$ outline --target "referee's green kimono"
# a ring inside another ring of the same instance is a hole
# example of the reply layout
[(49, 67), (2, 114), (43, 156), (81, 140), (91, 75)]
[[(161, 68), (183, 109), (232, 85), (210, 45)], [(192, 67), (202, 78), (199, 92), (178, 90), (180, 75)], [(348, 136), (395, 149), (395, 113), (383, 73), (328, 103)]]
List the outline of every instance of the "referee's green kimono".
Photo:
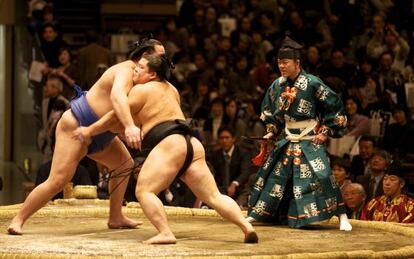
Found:
[[(294, 82), (288, 79), (281, 77), (275, 80), (269, 88), (263, 100), (261, 118), (268, 127), (273, 125), (280, 134), (281, 138), (275, 143), (275, 147), (270, 153), (268, 158), (258, 172), (249, 199), (249, 216), (261, 222), (274, 222), (277, 217), (276, 213), (280, 203), (285, 194), (285, 190), (288, 180), (292, 183), (293, 187), (286, 191), (292, 192), (288, 212), (288, 223), (290, 227), (298, 228), (313, 222), (328, 219), (335, 215), (346, 213), (339, 188), (332, 174), (325, 146), (314, 144), (309, 138), (321, 132), (333, 137), (338, 137), (344, 134), (347, 121), (343, 104), (339, 96), (318, 78), (302, 71)], [(307, 127), (309, 132), (304, 136), (299, 136)], [(289, 124), (288, 134), (284, 131)], [(292, 128), (292, 126), (298, 126), (301, 128)], [(292, 135), (298, 137), (292, 139)]]

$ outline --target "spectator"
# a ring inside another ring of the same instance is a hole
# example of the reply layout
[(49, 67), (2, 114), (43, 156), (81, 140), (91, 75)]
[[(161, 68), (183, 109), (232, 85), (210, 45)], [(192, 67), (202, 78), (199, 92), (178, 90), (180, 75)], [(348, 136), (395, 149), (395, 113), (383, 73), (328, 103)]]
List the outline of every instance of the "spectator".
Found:
[(189, 117), (200, 120), (205, 121), (208, 117), (209, 113), (210, 99), (211, 92), (208, 83), (201, 79), (199, 79), (197, 86), (196, 92), (187, 95), (188, 99), (186, 101), (183, 105), (187, 104), (188, 105), (189, 113)]
[(205, 13), (204, 9), (200, 8), (198, 8), (194, 13), (194, 22), (189, 25), (188, 27), (188, 31), (190, 35), (189, 39), (190, 41), (191, 36), (195, 38), (194, 40), (197, 42), (202, 42), (205, 36), (207, 36), (205, 33)]
[[(245, 103), (245, 114), (244, 119), (246, 126), (246, 131), (245, 133), (247, 137), (257, 137), (264, 136), (266, 131), (264, 123), (261, 121), (259, 116), (260, 112), (260, 103), (254, 99), (248, 99)], [(249, 156), (252, 157), (256, 156), (259, 152), (260, 148), (260, 141), (254, 141), (252, 142), (248, 141), (240, 141), (240, 145), (244, 150), (248, 152)]]
[(49, 68), (57, 68), (61, 65), (59, 61), (59, 51), (62, 47), (66, 45), (66, 43), (58, 37), (58, 33), (56, 29), (53, 24), (44, 24), (42, 28), (41, 46), (40, 47)]
[(206, 9), (205, 21), (204, 26), (204, 35), (208, 35), (212, 33), (220, 33), (220, 26), (218, 22), (216, 9), (212, 6), (211, 6)]
[(86, 37), (87, 45), (79, 50), (78, 59), (80, 75), (80, 85), (84, 90), (88, 90), (97, 80), (98, 68), (101, 64), (106, 67), (110, 67), (112, 63), (111, 54), (109, 50), (98, 43), (98, 34), (94, 31), (87, 31), (85, 37)]
[(233, 71), (232, 72), (231, 66), (229, 62), (229, 59), (231, 59), (231, 55), (229, 55), (224, 52), (220, 53), (216, 56), (215, 64), (215, 68), (214, 75), (215, 75), (218, 94), (223, 97), (230, 95), (234, 95), (236, 90), (236, 89), (231, 86), (233, 86), (230, 81), (230, 75), (232, 75)]
[(63, 84), (63, 89), (62, 94), (65, 98), (70, 99), (74, 96), (74, 86), (80, 83), (78, 67), (72, 64), (72, 56), (70, 51), (68, 47), (62, 47), (59, 52), (59, 61), (61, 65), (55, 69), (51, 69), (49, 73), (61, 77)]
[(331, 164), (332, 172), (333, 175), (337, 183), (341, 190), (341, 191), (343, 195), (343, 190), (344, 186), (350, 183), (351, 183), (350, 177), (351, 175), (351, 170), (350, 172), (351, 166), (349, 160), (341, 158), (334, 158)]
[(360, 219), (361, 217), (362, 211), (365, 205), (366, 197), (365, 191), (362, 185), (357, 183), (349, 183), (344, 186), (342, 190), (342, 193), (345, 205), (347, 209), (347, 214), (350, 219)]
[[(49, 161), (51, 159), (52, 153), (50, 136), (51, 128), (53, 125), (54, 118), (52, 115), (52, 111), (54, 107), (59, 107), (59, 110), (65, 111), (69, 107), (69, 102), (62, 94), (63, 89), (63, 85), (62, 81), (59, 77), (51, 75), (47, 80), (44, 87), (44, 97), (42, 101), (42, 112), (41, 114), (42, 118), (42, 122), (41, 129), (38, 134), (37, 140), (38, 148), (42, 152), (43, 156), (43, 162)], [(55, 103), (59, 100), (64, 104), (62, 109), (60, 106), (63, 106)]]
[(211, 163), (214, 169), (216, 181), (220, 191), (236, 200), (237, 200), (241, 190), (244, 186), (250, 174), (250, 160), (248, 154), (246, 153), (235, 144), (236, 140), (236, 137), (233, 130), (229, 127), (224, 126), (220, 128), (218, 132), (219, 140), (218, 140), (220, 148), (214, 152), (209, 162)]
[(250, 68), (249, 63), (246, 56), (241, 55), (236, 58), (236, 63), (234, 67), (234, 72), (230, 74), (229, 79), (229, 83), (231, 86), (233, 94), (240, 100), (245, 100), (252, 96), (255, 90), (255, 87), (252, 76), (250, 72)]
[[(347, 87), (351, 85), (351, 81), (356, 71), (355, 67), (354, 65), (347, 62), (346, 63), (346, 58), (344, 52), (339, 49), (335, 49), (337, 50), (333, 50), (330, 58), (330, 62), (325, 65), (322, 72), (321, 72), (324, 78), (335, 77), (333, 78), (338, 78), (345, 83), (346, 88)], [(345, 89), (340, 89), (341, 93), (345, 91)]]
[(367, 32), (369, 39), (366, 46), (366, 52), (370, 58), (377, 59), (378, 59), (380, 55), (382, 52), (378, 51), (378, 50), (382, 45), (385, 40), (385, 17), (382, 15), (378, 14), (373, 16), (372, 21), (372, 29)]
[(194, 61), (193, 61), (196, 67), (196, 70), (188, 74), (187, 82), (190, 87), (191, 91), (196, 92), (198, 82), (201, 80), (205, 81), (207, 83), (212, 84), (214, 81), (214, 73), (211, 68), (208, 67), (204, 53), (200, 52), (196, 52), (194, 56)]
[(386, 28), (385, 39), (385, 44), (382, 50), (378, 50), (382, 52), (381, 53), (385, 51), (389, 51), (393, 53), (394, 56), (394, 60), (392, 66), (393, 69), (400, 70), (404, 69), (406, 61), (407, 61), (408, 55), (410, 51), (410, 47), (405, 39), (402, 37), (400, 35), (396, 30), (395, 25), (389, 24), (388, 24)]
[(376, 142), (374, 138), (366, 135), (363, 135), (359, 140), (358, 144), (359, 150), (359, 154), (355, 156), (352, 159), (351, 168), (352, 178), (354, 182), (358, 176), (368, 174), (369, 161), (371, 158), (374, 152), (374, 148), (376, 147)]
[(268, 53), (272, 50), (273, 50), (273, 46), (268, 40), (264, 40), (260, 32), (256, 31), (252, 31), (252, 40), (253, 60), (252, 59), (253, 65), (263, 64), (266, 63), (266, 57)]
[(288, 21), (286, 24), (286, 29), (285, 27), (286, 34), (290, 35), (290, 37), (297, 39), (298, 42), (302, 44), (306, 47), (309, 47), (307, 46), (312, 44), (310, 43), (311, 39), (311, 35), (314, 35), (314, 30), (309, 25), (304, 22), (303, 18), (302, 13), (297, 10), (292, 10), (292, 11), (288, 13)]
[(275, 43), (279, 41), (281, 37), (280, 36), (279, 30), (280, 29), (275, 26), (276, 21), (275, 20), (276, 18), (274, 12), (269, 10), (270, 11), (263, 11), (260, 15), (260, 31), (263, 36), (263, 39), (267, 40), (272, 43)]
[(183, 89), (189, 74), (197, 69), (195, 63), (191, 62), (190, 55), (187, 53), (189, 52), (181, 51), (177, 53), (176, 53), (173, 58), (173, 62), (176, 68), (171, 71), (175, 81), (176, 81), (176, 86), (181, 90)]
[(354, 27), (352, 16), (356, 15), (352, 7), (355, 5), (355, 2), (351, 3), (351, 1), (341, 0), (336, 0), (332, 1), (328, 0), (324, 0), (324, 6), (325, 14), (327, 18), (327, 22), (332, 34), (334, 41), (335, 46), (339, 47), (344, 48), (348, 47), (350, 43)]
[(382, 107), (380, 102), (382, 98), (381, 96), (381, 92), (379, 84), (378, 79), (374, 74), (369, 74), (364, 78), (364, 82), (362, 84), (360, 88), (358, 88), (359, 93), (360, 97), (360, 100), (362, 100), (362, 107), (366, 114), (368, 113), (368, 114), (373, 110), (378, 110)]
[(232, 31), (230, 35), (231, 44), (234, 46), (236, 46), (239, 41), (241, 35), (250, 35), (252, 32), (252, 27), (251, 20), (248, 18), (250, 17), (242, 17), (238, 22), (238, 26), (236, 30)]
[(360, 102), (358, 98), (356, 97), (348, 97), (345, 101), (345, 107), (348, 120), (347, 128), (348, 130), (347, 136), (353, 136), (358, 137), (364, 135), (369, 135), (370, 133), (370, 120), (367, 116), (363, 115), (362, 114), (362, 107)]
[(399, 104), (406, 105), (406, 99), (404, 85), (404, 80), (402, 74), (399, 70), (392, 68), (392, 65), (394, 61), (394, 56), (392, 52), (385, 51), (381, 55), (379, 61), (379, 71), (378, 71), (381, 94), (383, 95), (384, 103), (384, 110), (390, 111), (393, 106), (398, 103)]
[(317, 47), (312, 45), (308, 47), (306, 56), (304, 61), (303, 68), (306, 72), (313, 74), (317, 76), (320, 76), (321, 71), (322, 67), (322, 63), (320, 58), (319, 51)]
[(210, 108), (210, 116), (205, 122), (203, 126), (203, 139), (204, 143), (202, 144), (209, 146), (213, 148), (213, 150), (217, 150), (219, 148), (217, 145), (218, 135), (218, 131), (220, 127), (224, 125), (223, 116), (224, 118), (224, 106), (223, 101), (219, 96), (211, 101)]
[(372, 200), (366, 205), (363, 211), (361, 219), (366, 220), (380, 221), (404, 223), (414, 223), (414, 200), (401, 192), (405, 184), (405, 180), (402, 177), (400, 169), (392, 166), (384, 177), (382, 188), (384, 193), (385, 194)]
[(367, 201), (368, 201), (383, 194), (383, 190), (382, 186), (383, 182), (383, 179), (391, 160), (391, 157), (386, 151), (378, 149), (374, 153), (369, 163), (369, 174), (364, 175), (357, 177), (356, 182), (361, 184), (364, 188), (367, 195)]
[(402, 106), (395, 106), (392, 112), (392, 115), (395, 121), (396, 122), (391, 124), (386, 127), (383, 142), (384, 149), (394, 154), (401, 159), (406, 155), (410, 153), (413, 154), (414, 152), (414, 122), (410, 119), (409, 112), (407, 108)]
[(42, 26), (45, 24), (52, 24), (57, 32), (58, 33), (58, 37), (61, 37), (62, 30), (61, 25), (56, 19), (54, 9), (50, 4), (47, 4), (43, 9), (43, 21)]
[(231, 128), (234, 132), (234, 135), (238, 141), (241, 136), (245, 136), (246, 129), (246, 125), (243, 119), (239, 118), (239, 105), (236, 99), (234, 98), (227, 98), (225, 101), (224, 110), (225, 110), (224, 114), (223, 119), (224, 124)]

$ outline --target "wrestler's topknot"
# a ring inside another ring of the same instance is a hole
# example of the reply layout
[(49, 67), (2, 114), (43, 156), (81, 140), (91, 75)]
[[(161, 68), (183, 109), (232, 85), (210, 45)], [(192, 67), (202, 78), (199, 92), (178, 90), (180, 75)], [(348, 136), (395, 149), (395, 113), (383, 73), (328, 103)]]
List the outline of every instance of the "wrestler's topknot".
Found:
[(155, 46), (157, 45), (161, 45), (162, 47), (162, 43), (159, 41), (155, 39), (149, 38), (142, 38), (141, 40), (134, 42), (135, 49), (131, 52), (130, 56), (129, 56), (131, 60), (139, 60), (144, 53), (153, 54), (155, 51)]

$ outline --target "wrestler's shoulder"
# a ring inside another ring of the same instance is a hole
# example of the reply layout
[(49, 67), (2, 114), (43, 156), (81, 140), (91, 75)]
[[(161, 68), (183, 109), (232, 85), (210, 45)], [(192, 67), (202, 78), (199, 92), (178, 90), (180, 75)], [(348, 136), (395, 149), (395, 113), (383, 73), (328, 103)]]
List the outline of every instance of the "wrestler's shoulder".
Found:
[(135, 66), (134, 62), (130, 60), (127, 60), (113, 65), (109, 68), (107, 69), (109, 70), (116, 70), (128, 68), (128, 69), (130, 68), (134, 68)]
[(154, 91), (153, 86), (156, 85), (152, 82), (148, 82), (144, 84), (138, 84), (134, 85), (130, 92), (130, 94), (135, 94), (139, 93), (141, 94), (150, 93)]

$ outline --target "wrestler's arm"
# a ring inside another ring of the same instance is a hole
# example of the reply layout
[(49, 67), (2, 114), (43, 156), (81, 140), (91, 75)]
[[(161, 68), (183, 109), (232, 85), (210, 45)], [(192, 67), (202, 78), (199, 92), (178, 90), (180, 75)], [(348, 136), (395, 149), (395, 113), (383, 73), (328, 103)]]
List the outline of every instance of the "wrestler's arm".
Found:
[(127, 143), (130, 147), (138, 148), (138, 144), (140, 140), (140, 129), (134, 125), (134, 121), (132, 117), (130, 108), (128, 104), (128, 93), (133, 85), (132, 79), (133, 75), (133, 69), (121, 67), (115, 74), (114, 78), (113, 87), (111, 93), (111, 99), (114, 111), (119, 120), (125, 128), (125, 135)]
[[(115, 111), (111, 110), (94, 123), (87, 127), (83, 127), (83, 134), (86, 137), (94, 136), (105, 132), (113, 128), (118, 125), (120, 126), (122, 125)], [(130, 93), (128, 97), (127, 102), (128, 106), (132, 113), (131, 118), (134, 114), (138, 113), (142, 106), (141, 102), (142, 98), (145, 93), (139, 91), (139, 88), (133, 88)]]
[(80, 127), (73, 131), (72, 136), (73, 139), (78, 140), (82, 142), (84, 142), (88, 145), (90, 144), (91, 140), (92, 137), (98, 135), (107, 131), (111, 128), (112, 128), (117, 124), (121, 125), (114, 111), (113, 110), (107, 113), (97, 121), (91, 125), (87, 127)]
[(107, 131), (114, 127), (114, 125), (119, 124), (120, 122), (114, 110), (111, 110), (102, 117), (97, 121), (85, 129), (87, 129), (87, 132), (89, 136), (93, 136), (98, 135)]

